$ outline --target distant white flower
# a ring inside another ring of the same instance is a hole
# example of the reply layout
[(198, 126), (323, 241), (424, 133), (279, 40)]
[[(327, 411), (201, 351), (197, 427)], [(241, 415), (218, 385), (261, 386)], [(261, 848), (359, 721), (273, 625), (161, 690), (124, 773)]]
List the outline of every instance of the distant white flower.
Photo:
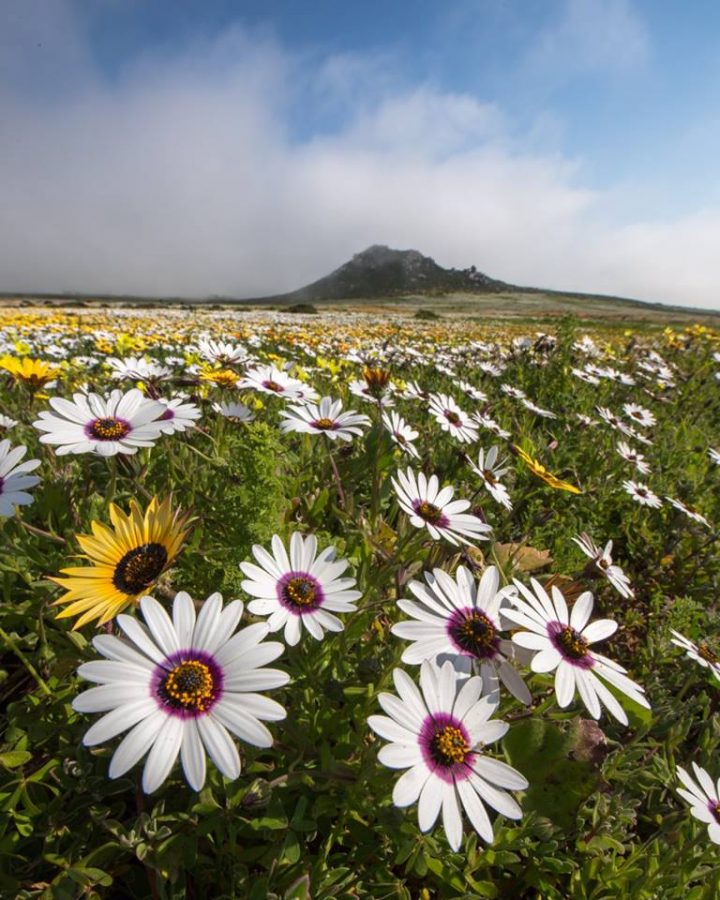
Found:
[(4, 430), (8, 430), (12, 428), (18, 424), (18, 420), (12, 419), (11, 417), (1, 414), (0, 415), (0, 429)]
[(715, 677), (720, 679), (720, 658), (711, 648), (707, 642), (703, 641), (697, 644), (676, 631), (671, 629), (672, 636), (671, 643), (685, 650), (687, 657), (695, 661), (703, 668), (708, 668)]
[(538, 406), (526, 398), (521, 398), (521, 402), (528, 410), (541, 417), (553, 419), (557, 418), (557, 415), (551, 411)]
[(110, 357), (106, 361), (112, 369), (112, 378), (120, 380), (124, 379), (129, 380), (144, 381), (152, 383), (161, 381), (169, 376), (172, 372), (169, 368), (154, 361), (139, 357), (114, 358)]
[(413, 442), (418, 436), (418, 432), (411, 428), (399, 414), (395, 411), (387, 413), (383, 413), (382, 420), (384, 425), (390, 433), (393, 441), (405, 452), (419, 460), (420, 455)]
[(613, 544), (612, 540), (608, 541), (603, 550), (599, 548), (588, 534), (583, 532), (581, 536), (571, 538), (591, 560), (594, 565), (595, 571), (605, 577), (616, 590), (624, 597), (629, 599), (634, 596), (629, 580), (620, 566), (613, 564), (611, 553)]
[(679, 500), (666, 496), (666, 500), (675, 508), (679, 510), (693, 520), (709, 528), (710, 524), (706, 518), (691, 506)]
[(633, 403), (626, 403), (623, 407), (625, 414), (642, 427), (650, 427), (656, 423), (656, 418), (651, 412), (643, 407)]
[(471, 443), (477, 440), (478, 434), (477, 427), (470, 418), (459, 406), (453, 398), (445, 394), (431, 394), (430, 399), (430, 413), (443, 430), (450, 434), (461, 443)]
[(165, 407), (165, 411), (158, 421), (161, 432), (165, 434), (179, 433), (193, 427), (196, 420), (200, 418), (202, 412), (195, 403), (184, 402), (184, 398), (177, 397), (169, 400), (162, 398), (157, 401)]
[(317, 555), (317, 541), (314, 535), (302, 536), (296, 532), (291, 536), (289, 556), (281, 539), (276, 534), (272, 539), (272, 555), (259, 545), (253, 545), (252, 552), (258, 564), (243, 562), (239, 566), (249, 580), (242, 581), (242, 589), (255, 598), (248, 604), (248, 610), (252, 615), (269, 616), (268, 625), (272, 633), (284, 628), (284, 639), (292, 647), (299, 642), (303, 626), (316, 640), (322, 640), (325, 630), (336, 632), (343, 631), (342, 621), (333, 613), (350, 613), (356, 610), (355, 604), (362, 594), (355, 589), (355, 579), (340, 577), (349, 565), (348, 560), (337, 560), (335, 548), (330, 546)]
[(233, 422), (238, 424), (252, 422), (255, 418), (254, 413), (244, 404), (235, 402), (229, 403), (223, 402), (217, 403), (213, 403), (213, 409), (224, 417)]
[(713, 843), (720, 844), (720, 778), (715, 784), (707, 771), (693, 762), (692, 766), (696, 782), (683, 767), (677, 766), (677, 776), (685, 787), (676, 789), (682, 798), (689, 803), (691, 815), (704, 824), (708, 825), (708, 836)]
[(418, 824), (422, 832), (430, 831), (442, 811), (443, 826), (451, 848), (458, 851), (462, 843), (463, 829), (461, 810), (465, 812), (473, 827), (486, 842), (493, 842), (493, 831), (485, 804), (495, 809), (508, 819), (519, 819), (523, 815), (519, 806), (506, 790), (525, 790), (529, 784), (521, 773), (505, 763), (486, 754), (484, 749), (504, 736), (509, 727), (507, 723), (490, 719), (496, 708), (490, 696), (481, 697), (482, 679), (475, 676), (461, 682), (450, 661), (439, 670), (426, 660), (421, 667), (420, 680), (421, 692), (405, 672), (397, 668), (393, 674), (398, 696), (382, 692), (377, 699), (387, 716), (373, 715), (368, 718), (368, 724), (380, 737), (390, 742), (379, 750), (378, 761), (390, 768), (407, 770), (396, 783), (393, 792), (393, 805), (403, 808), (418, 802)]
[(103, 456), (113, 456), (118, 453), (135, 454), (140, 447), (152, 447), (161, 434), (161, 420), (166, 408), (160, 403), (145, 398), (140, 390), (135, 388), (125, 393), (118, 389), (113, 390), (106, 399), (94, 393), (74, 393), (72, 402), (59, 397), (50, 398), (49, 403), (53, 411), (42, 411), (33, 425), (36, 429), (45, 433), (41, 435), (40, 442), (57, 446), (56, 455), (94, 453)]
[(708, 448), (708, 454), (713, 462), (718, 465), (720, 465), (720, 451), (713, 448)]
[(631, 480), (623, 481), (623, 488), (637, 503), (654, 508), (659, 508), (663, 505), (660, 498), (644, 484), (635, 482)]
[(558, 704), (562, 709), (569, 705), (577, 691), (591, 716), (597, 720), (601, 716), (601, 703), (621, 724), (628, 725), (627, 716), (615, 697), (600, 679), (604, 679), (641, 706), (649, 708), (643, 689), (629, 678), (620, 665), (591, 649), (590, 645), (609, 637), (617, 630), (617, 623), (609, 618), (589, 622), (593, 607), (593, 595), (586, 591), (577, 598), (570, 615), (564, 596), (556, 586), (552, 586), (552, 599), (539, 582), (531, 578), (532, 592), (519, 581), (514, 581), (522, 596), (509, 596), (514, 607), (502, 611), (505, 617), (526, 630), (513, 633), (512, 640), (521, 647), (536, 651), (531, 662), (532, 671), (541, 673), (555, 670), (555, 693)]
[(342, 412), (342, 401), (323, 396), (318, 405), (310, 403), (304, 406), (294, 406), (283, 412), (280, 427), (283, 432), (297, 432), (315, 434), (324, 434), (331, 440), (351, 441), (354, 435), (361, 435), (363, 428), (370, 424), (369, 418), (352, 410)]
[(594, 375), (584, 370), (573, 368), (571, 370), (573, 375), (574, 375), (581, 380), (589, 384), (596, 385), (600, 383), (600, 379)]
[(283, 371), (271, 365), (248, 370), (244, 378), (238, 382), (238, 389), (252, 389), (268, 394), (274, 394), (285, 399), (296, 400), (300, 399), (307, 400), (317, 400), (317, 392), (303, 382), (293, 378)]
[(618, 441), (617, 447), (617, 451), (625, 460), (634, 464), (638, 471), (642, 474), (648, 474), (650, 471), (650, 466), (645, 460), (644, 455), (637, 452), (625, 441)]
[(597, 406), (596, 409), (602, 420), (604, 421), (616, 430), (628, 436), (632, 433), (632, 429), (622, 420), (617, 416), (611, 412), (608, 408)]
[(174, 596), (172, 621), (160, 603), (147, 595), (139, 601), (144, 625), (135, 617), (121, 614), (115, 619), (127, 640), (108, 634), (95, 637), (92, 645), (107, 659), (81, 664), (78, 675), (99, 685), (80, 694), (71, 705), (80, 713), (106, 713), (86, 733), (82, 742), (87, 746), (102, 745), (123, 732), (128, 732), (113, 754), (109, 771), (110, 779), (122, 776), (147, 753), (142, 782), (144, 792), (152, 793), (166, 780), (179, 754), (186, 779), (193, 790), (201, 791), (206, 779), (206, 751), (225, 778), (236, 779), (240, 773), (240, 759), (231, 732), (250, 745), (265, 748), (272, 746), (272, 735), (262, 721), (279, 721), (287, 716), (283, 706), (257, 692), (284, 686), (290, 678), (285, 672), (261, 667), (280, 656), (284, 648), (280, 642), (263, 642), (269, 631), (266, 623), (253, 624), (235, 633), (244, 605), (236, 599), (223, 609), (221, 594), (213, 594), (203, 604), (197, 618), (192, 598), (183, 591)]
[(496, 436), (506, 440), (511, 436), (510, 432), (504, 429), (493, 419), (490, 416), (478, 413), (475, 413), (472, 417), (477, 424), (484, 429), (488, 430)]
[(509, 469), (498, 462), (499, 447), (494, 446), (485, 454), (484, 450), (480, 449), (477, 466), (470, 459), (470, 465), (473, 470), (481, 479), (485, 487), (494, 499), (508, 509), (512, 509), (512, 504), (506, 487), (501, 483), (501, 479), (506, 475)]
[(525, 392), (518, 388), (514, 386), (507, 383), (502, 383), (500, 386), (501, 391), (511, 398), (520, 400), (525, 398), (526, 396)]
[(203, 337), (199, 339), (197, 344), (200, 355), (208, 362), (218, 363), (223, 366), (239, 365), (247, 362), (249, 358), (247, 350), (241, 345), (224, 342)]
[(498, 691), (498, 678), (517, 700), (530, 705), (532, 698), (522, 678), (510, 662), (517, 655), (512, 642), (502, 637), (501, 615), (506, 601), (507, 589), (500, 590), (498, 569), (493, 566), (487, 567), (478, 583), (464, 566), (459, 566), (454, 579), (441, 569), (423, 573), (426, 584), (412, 579), (407, 586), (417, 600), (398, 599), (398, 606), (415, 621), (401, 621), (391, 627), (395, 636), (414, 642), (403, 652), (402, 662), (416, 665), (426, 659), (441, 661), (449, 657), (458, 670), (470, 671), (472, 667), (483, 679), (483, 694), (489, 694)]
[(41, 460), (33, 459), (21, 462), (27, 452), (27, 447), (22, 444), (11, 449), (11, 443), (7, 439), (0, 442), (0, 517), (10, 517), (14, 515), (16, 507), (28, 505), (32, 502), (32, 497), (27, 491), (37, 485), (40, 481), (40, 477), (28, 474), (41, 465)]
[(468, 538), (474, 540), (486, 540), (492, 529), (477, 517), (465, 512), (471, 505), (469, 500), (452, 500), (454, 489), (451, 485), (440, 489), (438, 477), (434, 474), (428, 479), (422, 471), (417, 475), (409, 467), (406, 472), (398, 471), (397, 480), (391, 479), (401, 507), (410, 517), (411, 524), (418, 528), (426, 527), (434, 541), (444, 538), (454, 545), (471, 543)]
[(458, 387), (469, 397), (477, 402), (483, 403), (487, 402), (488, 398), (486, 394), (468, 382), (461, 380), (458, 383)]

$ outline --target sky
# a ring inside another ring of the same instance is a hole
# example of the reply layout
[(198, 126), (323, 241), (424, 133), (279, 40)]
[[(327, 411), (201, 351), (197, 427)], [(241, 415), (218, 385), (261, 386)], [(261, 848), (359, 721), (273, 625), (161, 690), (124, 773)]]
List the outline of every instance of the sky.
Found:
[(417, 249), (446, 267), (470, 267), (514, 284), (614, 295), (720, 309), (720, 4), (713, 0), (398, 0), (21, 0), (0, 0), (0, 291), (256, 297), (294, 289), (328, 273), (371, 244)]

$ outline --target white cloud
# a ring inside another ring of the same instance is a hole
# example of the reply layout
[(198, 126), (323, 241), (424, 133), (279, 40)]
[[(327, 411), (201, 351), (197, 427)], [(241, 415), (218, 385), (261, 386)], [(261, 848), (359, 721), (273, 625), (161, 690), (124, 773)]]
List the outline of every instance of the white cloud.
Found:
[(419, 249), (446, 266), (476, 266), (490, 275), (517, 283), (715, 306), (720, 286), (714, 252), (720, 236), (720, 211), (710, 209), (677, 221), (614, 224), (606, 198), (583, 185), (580, 161), (522, 150), (499, 108), (467, 95), (445, 93), (429, 84), (405, 88), (385, 74), (375, 82), (374, 94), (348, 109), (345, 123), (331, 132), (300, 140), (291, 128), (307, 98), (327, 93), (329, 71), (343, 72), (346, 79), (338, 96), (357, 96), (358, 73), (371, 72), (376, 63), (360, 59), (324, 61), (313, 70), (265, 36), (232, 29), (213, 42), (196, 44), (178, 56), (146, 57), (128, 68), (120, 82), (110, 85), (86, 71), (86, 54), (75, 30), (81, 89), (68, 90), (49, 105), (30, 95), (0, 96), (0, 175), (4, 188), (0, 212), (0, 288), (7, 290), (111, 292), (115, 293), (255, 296), (292, 289), (323, 275), (372, 242)]

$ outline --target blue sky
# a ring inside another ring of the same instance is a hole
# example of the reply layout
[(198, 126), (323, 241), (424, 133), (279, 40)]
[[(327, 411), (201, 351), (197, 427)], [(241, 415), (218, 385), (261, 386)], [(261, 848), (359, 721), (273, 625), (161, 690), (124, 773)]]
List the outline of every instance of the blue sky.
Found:
[(415, 247), (448, 265), (471, 265), (510, 281), (716, 307), (720, 277), (713, 262), (720, 233), (720, 4), (706, 0), (477, 0), (456, 2), (234, 2), (223, 0), (3, 0), (0, 10), (0, 112), (8, 125), (0, 135), (0, 177), (12, 186), (0, 211), (0, 237), (11, 250), (0, 264), (1, 288), (251, 295), (287, 289), (317, 277), (371, 242)]

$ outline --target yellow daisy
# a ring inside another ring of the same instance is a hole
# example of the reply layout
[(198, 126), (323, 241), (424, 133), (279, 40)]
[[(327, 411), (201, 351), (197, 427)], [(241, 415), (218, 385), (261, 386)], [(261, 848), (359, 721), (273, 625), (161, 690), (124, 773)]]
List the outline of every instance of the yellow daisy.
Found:
[(221, 388), (232, 389), (236, 388), (240, 377), (234, 372), (228, 369), (216, 369), (214, 370), (206, 370), (200, 373), (201, 380), (214, 384)]
[(567, 491), (571, 493), (578, 494), (583, 493), (579, 488), (567, 482), (561, 480), (546, 470), (544, 466), (520, 448), (515, 445), (511, 444), (510, 449), (515, 455), (520, 457), (532, 472), (550, 486), (556, 489)]
[(44, 361), (27, 358), (18, 358), (6, 356), (0, 359), (0, 368), (10, 373), (16, 381), (20, 381), (29, 385), (33, 390), (37, 390), (56, 378), (59, 373), (59, 369)]
[(79, 615), (74, 630), (97, 618), (99, 626), (106, 623), (131, 604), (135, 604), (152, 589), (159, 577), (174, 561), (186, 536), (187, 515), (180, 516), (179, 510), (171, 511), (171, 496), (161, 503), (154, 497), (144, 514), (135, 501), (131, 501), (129, 514), (123, 513), (115, 504), (110, 504), (111, 528), (96, 521), (91, 522), (92, 535), (78, 535), (78, 541), (85, 555), (94, 565), (61, 569), (61, 573), (69, 577), (50, 579), (68, 591), (52, 605), (66, 605), (58, 615), (58, 619)]

